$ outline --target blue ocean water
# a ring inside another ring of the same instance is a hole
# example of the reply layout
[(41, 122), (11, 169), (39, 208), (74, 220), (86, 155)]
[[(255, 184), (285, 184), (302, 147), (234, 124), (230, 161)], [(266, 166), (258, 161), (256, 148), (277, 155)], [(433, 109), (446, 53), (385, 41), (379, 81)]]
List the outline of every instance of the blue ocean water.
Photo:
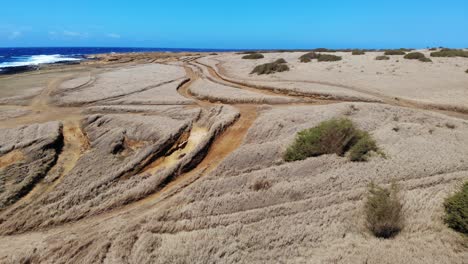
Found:
[(0, 72), (2, 68), (29, 66), (42, 64), (64, 62), (71, 62), (85, 59), (87, 55), (106, 53), (118, 53), (141, 52), (206, 52), (229, 51), (227, 50), (205, 49), (181, 49), (159, 48), (137, 48), (115, 47), (111, 48), (99, 47), (46, 47), (42, 48), (0, 48)]

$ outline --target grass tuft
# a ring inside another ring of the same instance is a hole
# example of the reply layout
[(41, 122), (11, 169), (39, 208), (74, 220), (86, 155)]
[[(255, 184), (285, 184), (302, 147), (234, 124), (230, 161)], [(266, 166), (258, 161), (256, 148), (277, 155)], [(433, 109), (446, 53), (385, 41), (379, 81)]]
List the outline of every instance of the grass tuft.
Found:
[(243, 59), (260, 59), (264, 58), (264, 55), (259, 53), (253, 53), (246, 55), (241, 58)]
[(265, 179), (260, 179), (256, 181), (250, 188), (255, 191), (266, 190), (270, 189), (272, 185), (271, 182)]
[(397, 235), (403, 229), (402, 212), (402, 205), (398, 196), (398, 186), (393, 183), (389, 189), (378, 186), (372, 182), (369, 187), (367, 200), (365, 204), (365, 210), (367, 226), (370, 231), (377, 237), (382, 238), (391, 238)]
[(451, 228), (455, 230), (464, 234), (468, 234), (468, 182), (465, 182), (460, 190), (445, 200), (444, 205), (445, 210), (446, 214), (444, 219), (446, 224)]
[(300, 131), (297, 135), (295, 141), (287, 150), (284, 156), (284, 160), (288, 162), (299, 160), (303, 160), (309, 157), (314, 157), (326, 154), (336, 154), (343, 157), (348, 150), (350, 152), (349, 159), (352, 161), (366, 161), (371, 151), (378, 151), (377, 145), (367, 132), (357, 129), (349, 119), (345, 118), (333, 119), (327, 121), (321, 122), (318, 126)]
[(278, 63), (278, 59), (277, 61), (271, 63), (267, 63), (256, 66), (251, 73), (252, 74), (256, 73), (257, 74), (259, 75), (277, 73), (275, 72), (280, 72), (289, 71), (289, 67), (284, 63)]
[(377, 60), (390, 60), (390, 57), (383, 55), (382, 56), (378, 56), (374, 59)]

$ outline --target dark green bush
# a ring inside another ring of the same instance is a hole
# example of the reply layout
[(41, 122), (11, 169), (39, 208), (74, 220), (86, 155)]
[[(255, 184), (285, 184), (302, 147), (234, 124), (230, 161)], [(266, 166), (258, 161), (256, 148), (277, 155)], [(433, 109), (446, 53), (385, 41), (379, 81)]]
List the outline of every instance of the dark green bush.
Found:
[(259, 53), (251, 53), (253, 54), (249, 54), (242, 57), (242, 59), (260, 59), (264, 58), (264, 55)]
[(280, 64), (287, 63), (287, 61), (285, 59), (281, 58), (279, 59), (277, 59), (274, 63)]
[(365, 51), (361, 50), (353, 50), (352, 53), (352, 55), (364, 55), (365, 53)]
[(262, 64), (255, 67), (251, 73), (252, 74), (256, 73), (256, 74), (260, 75), (265, 74), (270, 74), (274, 73), (279, 72), (289, 71), (289, 67), (284, 63), (279, 63), (275, 61), (276, 62)]
[(382, 56), (378, 56), (374, 59), (379, 60), (389, 60), (390, 58), (390, 57), (383, 55)]
[(418, 59), (419, 61), (424, 62), (431, 62), (433, 61), (429, 58), (426, 57)]
[(376, 143), (367, 132), (360, 131), (358, 136), (357, 137), (359, 138), (355, 144), (350, 148), (349, 153), (349, 159), (352, 161), (366, 161), (371, 151), (378, 152), (377, 144)]
[(444, 205), (446, 214), (445, 219), (446, 224), (451, 228), (455, 230), (464, 234), (468, 234), (468, 182), (465, 182), (461, 189), (457, 192), (445, 200)]
[(369, 187), (367, 200), (365, 204), (365, 210), (367, 226), (370, 231), (377, 237), (384, 238), (391, 238), (398, 234), (403, 229), (402, 212), (402, 205), (400, 202), (398, 195), (398, 187), (396, 184), (392, 184), (390, 188), (383, 188), (372, 183), (371, 183)]
[(415, 59), (419, 60), (425, 58), (425, 55), (423, 53), (419, 52), (412, 52), (407, 54), (403, 57), (406, 59)]
[(429, 55), (432, 57), (468, 57), (468, 51), (461, 50), (455, 49), (445, 49), (445, 48), (439, 51), (433, 52)]
[(301, 131), (297, 135), (295, 141), (287, 150), (284, 156), (285, 161), (291, 161), (302, 160), (311, 157), (319, 156), (325, 154), (336, 154), (343, 157), (347, 151), (350, 150), (350, 160), (355, 161), (365, 161), (371, 151), (377, 151), (377, 146), (368, 133), (355, 128), (354, 124), (349, 119), (343, 118), (321, 122), (318, 126)]
[(405, 51), (401, 50), (386, 50), (384, 53), (384, 55), (405, 55), (406, 53)]
[(318, 58), (318, 54), (314, 52), (308, 52), (310, 53), (303, 54), (303, 55), (299, 57), (300, 62), (306, 63), (311, 61), (312, 59), (316, 59)]
[(343, 59), (341, 58), (343, 57), (334, 55), (328, 54), (318, 54), (318, 58), (317, 58), (319, 62), (326, 62), (339, 61)]

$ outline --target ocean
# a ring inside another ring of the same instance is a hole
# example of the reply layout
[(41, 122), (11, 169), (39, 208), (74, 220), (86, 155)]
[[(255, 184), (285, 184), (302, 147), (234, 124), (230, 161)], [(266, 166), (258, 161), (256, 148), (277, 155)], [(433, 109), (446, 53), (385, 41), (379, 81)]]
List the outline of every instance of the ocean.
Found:
[(189, 49), (153, 48), (136, 48), (116, 47), (112, 48), (100, 47), (45, 47), (41, 48), (0, 48), (0, 72), (8, 68), (33, 66), (41, 64), (62, 63), (66, 62), (71, 63), (86, 59), (86, 55), (106, 53), (118, 53), (141, 52), (210, 52), (233, 51), (235, 50), (197, 49)]

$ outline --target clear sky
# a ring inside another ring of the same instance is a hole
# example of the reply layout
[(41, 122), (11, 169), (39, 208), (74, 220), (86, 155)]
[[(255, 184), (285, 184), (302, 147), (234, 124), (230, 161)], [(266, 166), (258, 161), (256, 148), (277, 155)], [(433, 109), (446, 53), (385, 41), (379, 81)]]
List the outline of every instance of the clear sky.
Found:
[(184, 1), (176, 0), (78, 0), (74, 1), (60, 0), (27, 0), (5, 1), (0, 2), (0, 47), (87, 46), (142, 47), (193, 48), (312, 48), (316, 47), (339, 48), (387, 48), (408, 47), (423, 48), (429, 46), (462, 47), (468, 48), (468, 0), (446, 0), (442, 1), (428, 0), (352, 0), (284, 0), (280, 1), (270, 0), (219, 0), (215, 1), (203, 0)]

